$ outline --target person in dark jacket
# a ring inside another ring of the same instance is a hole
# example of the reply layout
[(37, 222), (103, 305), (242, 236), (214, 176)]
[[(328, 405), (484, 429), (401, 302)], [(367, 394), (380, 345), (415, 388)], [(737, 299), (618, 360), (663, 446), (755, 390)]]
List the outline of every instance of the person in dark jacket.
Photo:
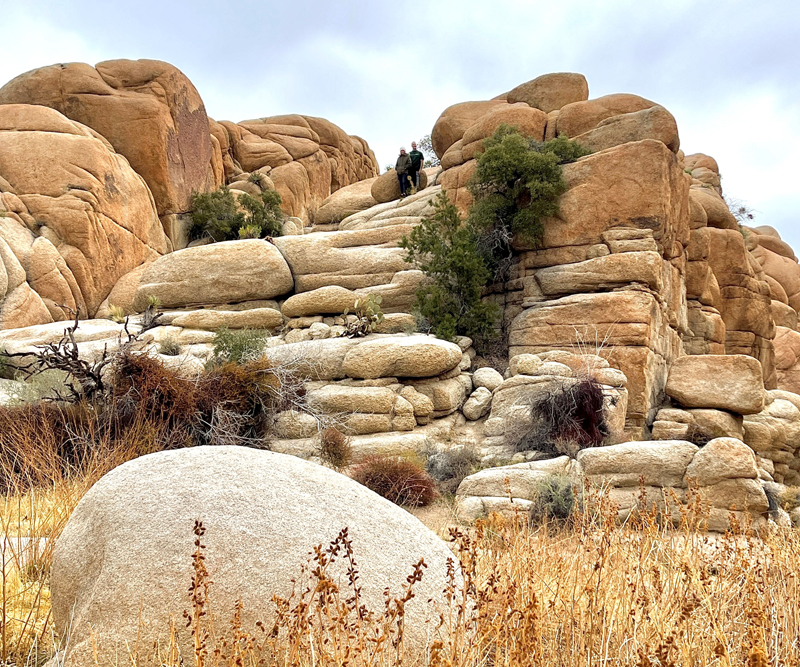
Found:
[(418, 150), (416, 142), (411, 142), (412, 151), (408, 154), (411, 161), (411, 167), (409, 170), (409, 175), (412, 186), (418, 190), (420, 186), (420, 180), (419, 173), (424, 162), (424, 154)]
[(405, 197), (408, 195), (409, 181), (409, 172), (412, 162), (404, 147), (400, 147), (400, 154), (396, 162), (395, 168), (400, 185), (401, 197)]

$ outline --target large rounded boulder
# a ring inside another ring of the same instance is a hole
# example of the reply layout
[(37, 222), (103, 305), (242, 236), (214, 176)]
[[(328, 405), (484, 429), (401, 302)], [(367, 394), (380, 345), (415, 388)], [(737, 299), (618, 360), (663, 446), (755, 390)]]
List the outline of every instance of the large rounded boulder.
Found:
[[(272, 596), (290, 597), (295, 579), (301, 592), (308, 576), (300, 571), (318, 545), (329, 546), (346, 527), (358, 568), (361, 603), (380, 613), (384, 608), (384, 589), (399, 597), (416, 563), (423, 557), (426, 567), (421, 581), (414, 585), (415, 595), (405, 606), (406, 647), (419, 650), (428, 642), (437, 624), (436, 606), (444, 604), (447, 564), (452, 555), (445, 543), (408, 513), (346, 477), (321, 466), (287, 455), (233, 446), (191, 448), (148, 455), (122, 465), (102, 478), (79, 503), (55, 546), (51, 582), (54, 622), (61, 637), (69, 636), (64, 664), (73, 667), (106, 663), (139, 647), (143, 656), (157, 641), (168, 642), (171, 617), (175, 622), (178, 646), (183, 656), (193, 656), (193, 640), (181, 614), (191, 608), (189, 590), (194, 572), (192, 560), (195, 520), (203, 522), (204, 563), (212, 581), (209, 597), (217, 634), (223, 634), (233, 616), (237, 600), (241, 600), (243, 630), (256, 633), (256, 621), (263, 621), (269, 629), (275, 618)], [(325, 571), (348, 597), (345, 553), (341, 553)]]
[(222, 173), (216, 174), (212, 164), (213, 150), (209, 122), (201, 97), (189, 79), (177, 68), (167, 63), (153, 60), (115, 60), (99, 63), (95, 67), (82, 63), (58, 64), (33, 70), (15, 78), (0, 89), (0, 104), (18, 103), (48, 106), (96, 131), (111, 143), (116, 151), (126, 157), (134, 169), (144, 178), (154, 197), (160, 216), (189, 211), (191, 193), (210, 190), (221, 184)]

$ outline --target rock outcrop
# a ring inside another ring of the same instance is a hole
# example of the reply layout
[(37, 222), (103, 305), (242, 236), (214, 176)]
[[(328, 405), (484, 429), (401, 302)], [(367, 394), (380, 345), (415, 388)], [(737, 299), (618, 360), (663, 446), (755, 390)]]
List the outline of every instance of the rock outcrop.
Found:
[(6, 279), (0, 282), (0, 326), (5, 329), (71, 318), (76, 309), (84, 317), (93, 316), (118, 280), (129, 271), (172, 250), (160, 224), (153, 199), (144, 181), (101, 135), (45, 106), (0, 104), (0, 258)]
[(159, 215), (169, 232), (171, 221), (168, 216), (189, 212), (191, 193), (211, 190), (223, 184), (219, 148), (212, 139), (204, 105), (197, 90), (182, 72), (170, 64), (152, 60), (114, 60), (100, 63), (94, 67), (81, 63), (59, 64), (37, 69), (21, 75), (0, 88), (0, 104), (22, 104), (47, 106), (96, 131), (130, 162), (131, 167), (143, 177), (153, 195)]

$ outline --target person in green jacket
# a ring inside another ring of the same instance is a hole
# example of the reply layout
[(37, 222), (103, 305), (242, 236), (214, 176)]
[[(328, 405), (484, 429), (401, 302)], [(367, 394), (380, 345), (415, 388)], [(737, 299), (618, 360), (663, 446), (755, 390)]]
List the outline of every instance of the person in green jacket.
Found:
[(418, 150), (416, 142), (411, 142), (412, 151), (408, 154), (411, 161), (411, 167), (409, 170), (409, 175), (412, 186), (418, 190), (420, 186), (420, 180), (419, 173), (424, 162), (424, 154)]
[(406, 152), (405, 147), (400, 147), (400, 154), (396, 162), (395, 168), (400, 185), (401, 197), (405, 197), (408, 195), (409, 181), (409, 172), (412, 163), (410, 157)]

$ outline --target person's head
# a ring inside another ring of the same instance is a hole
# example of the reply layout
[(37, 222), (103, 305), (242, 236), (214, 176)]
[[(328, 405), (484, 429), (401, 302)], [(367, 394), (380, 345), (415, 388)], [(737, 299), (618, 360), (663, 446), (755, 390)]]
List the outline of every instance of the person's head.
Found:
[(412, 142), (411, 144), (412, 150), (416, 150), (417, 146), (416, 142)]
[(405, 147), (400, 147), (400, 155), (405, 154), (406, 150)]

